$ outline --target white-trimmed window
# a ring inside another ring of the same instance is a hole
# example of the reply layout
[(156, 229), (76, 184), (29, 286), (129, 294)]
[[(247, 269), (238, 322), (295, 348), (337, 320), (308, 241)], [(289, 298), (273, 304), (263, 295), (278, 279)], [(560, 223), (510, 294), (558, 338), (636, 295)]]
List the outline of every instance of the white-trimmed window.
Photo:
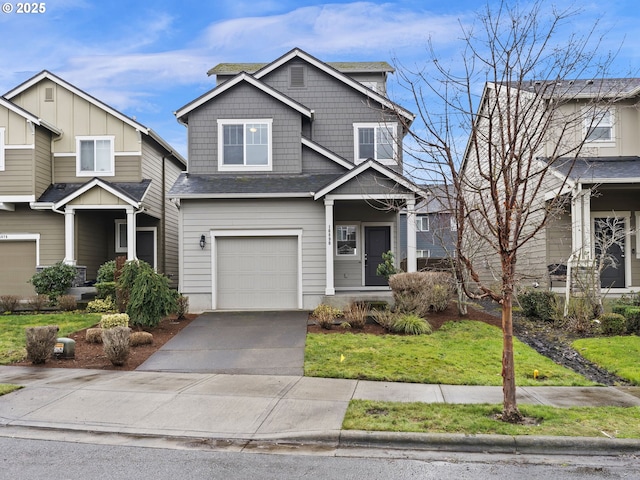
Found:
[(5, 129), (4, 127), (0, 127), (0, 171), (4, 171), (5, 169), (5, 141), (4, 143), (5, 135)]
[(272, 167), (272, 119), (240, 120), (232, 119), (228, 120), (218, 119), (218, 166), (220, 171), (270, 171)]
[(357, 255), (357, 245), (358, 241), (357, 234), (358, 229), (356, 225), (336, 225), (335, 231), (336, 233), (336, 256), (341, 257), (353, 257)]
[(354, 124), (354, 139), (355, 163), (358, 164), (363, 162), (370, 158), (384, 164), (397, 164), (397, 123), (358, 123)]
[(430, 258), (430, 252), (429, 250), (425, 250), (420, 249), (416, 250), (416, 257), (419, 258)]
[(115, 175), (114, 147), (114, 136), (80, 136), (76, 138), (77, 172), (77, 176), (111, 176)]
[(416, 217), (416, 230), (420, 232), (424, 232), (429, 231), (429, 217), (427, 216), (420, 216)]
[(589, 115), (585, 120), (585, 138), (587, 142), (614, 142), (614, 115), (612, 110), (608, 109), (597, 109), (593, 114), (593, 116)]
[(115, 220), (115, 253), (126, 253), (128, 248), (127, 233), (127, 220)]
[(452, 232), (457, 231), (457, 220), (455, 216), (451, 214), (450, 219), (450, 229)]

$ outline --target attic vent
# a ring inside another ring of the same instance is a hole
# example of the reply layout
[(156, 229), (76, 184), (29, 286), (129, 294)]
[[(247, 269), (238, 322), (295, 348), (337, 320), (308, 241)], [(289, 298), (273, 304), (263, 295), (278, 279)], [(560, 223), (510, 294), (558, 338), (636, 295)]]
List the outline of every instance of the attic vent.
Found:
[(46, 87), (45, 90), (45, 101), (48, 102), (53, 102), (54, 100), (54, 92), (53, 87)]
[(304, 66), (299, 65), (295, 65), (290, 67), (290, 87), (294, 88), (298, 88), (305, 87), (305, 71)]

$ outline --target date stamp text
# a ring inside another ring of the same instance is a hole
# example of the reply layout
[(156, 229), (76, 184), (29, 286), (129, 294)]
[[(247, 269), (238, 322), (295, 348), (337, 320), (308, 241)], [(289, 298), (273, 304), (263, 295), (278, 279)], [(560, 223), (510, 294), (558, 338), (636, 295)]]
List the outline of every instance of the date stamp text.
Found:
[(46, 2), (20, 2), (14, 3), (6, 2), (1, 4), (1, 8), (2, 12), (6, 14), (44, 14), (47, 10)]

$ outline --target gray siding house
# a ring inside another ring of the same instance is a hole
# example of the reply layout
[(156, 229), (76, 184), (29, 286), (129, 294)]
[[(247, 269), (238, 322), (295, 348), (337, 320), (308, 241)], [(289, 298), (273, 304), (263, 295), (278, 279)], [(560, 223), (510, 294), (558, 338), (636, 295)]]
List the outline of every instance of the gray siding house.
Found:
[(186, 160), (152, 130), (119, 112), (48, 71), (43, 71), (0, 97), (0, 265), (0, 294), (26, 296), (35, 294), (33, 287), (27, 282), (39, 267), (46, 267), (60, 261), (76, 266), (79, 272), (78, 283), (95, 280), (98, 268), (105, 262), (121, 254), (131, 260), (137, 258), (147, 261), (160, 272), (169, 275), (176, 286), (178, 281), (178, 213), (167, 197), (167, 191), (186, 167)]
[[(385, 251), (399, 252), (399, 211), (405, 208), (412, 217), (422, 191), (402, 175), (402, 139), (415, 116), (385, 97), (386, 76), (394, 70), (385, 62), (327, 64), (296, 48), (269, 64), (220, 64), (208, 73), (218, 80), (213, 89), (176, 111), (177, 120), (188, 127), (189, 170), (180, 175), (168, 194), (179, 207), (180, 237), (180, 292), (189, 297), (191, 311), (214, 309), (311, 309), (323, 302), (331, 302), (341, 295), (356, 296), (389, 289), (385, 279), (375, 273)], [(416, 269), (415, 241), (408, 246), (409, 269)], [(415, 220), (406, 227), (409, 237), (415, 238)]]

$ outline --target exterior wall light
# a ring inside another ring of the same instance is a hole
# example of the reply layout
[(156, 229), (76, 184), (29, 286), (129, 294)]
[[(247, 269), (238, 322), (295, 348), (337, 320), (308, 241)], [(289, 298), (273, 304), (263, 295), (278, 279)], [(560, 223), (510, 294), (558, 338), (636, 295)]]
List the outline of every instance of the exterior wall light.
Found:
[(202, 234), (199, 242), (200, 248), (204, 250), (204, 249), (206, 245), (206, 238), (204, 234)]

